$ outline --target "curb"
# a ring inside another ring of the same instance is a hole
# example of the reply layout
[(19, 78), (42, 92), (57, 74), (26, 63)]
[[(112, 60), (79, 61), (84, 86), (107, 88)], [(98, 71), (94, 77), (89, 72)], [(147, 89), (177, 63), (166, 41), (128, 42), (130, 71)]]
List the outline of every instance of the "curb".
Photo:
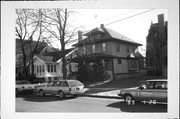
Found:
[(90, 95), (87, 94), (82, 95), (80, 96), (93, 97), (98, 98), (102, 98), (115, 99), (124, 99), (122, 97), (116, 96), (108, 96), (98, 95), (94, 95), (88, 94)]

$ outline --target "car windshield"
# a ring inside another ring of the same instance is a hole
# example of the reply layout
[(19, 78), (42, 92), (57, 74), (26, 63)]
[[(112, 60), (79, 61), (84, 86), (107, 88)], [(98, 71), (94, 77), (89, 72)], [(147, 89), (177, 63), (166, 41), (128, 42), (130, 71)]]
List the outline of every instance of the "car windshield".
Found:
[(75, 81), (72, 80), (70, 81), (69, 82), (69, 83), (71, 87), (78, 86), (83, 86), (83, 84), (79, 81), (73, 80)]
[(23, 81), (17, 81), (16, 84), (30, 84), (30, 82), (25, 80)]

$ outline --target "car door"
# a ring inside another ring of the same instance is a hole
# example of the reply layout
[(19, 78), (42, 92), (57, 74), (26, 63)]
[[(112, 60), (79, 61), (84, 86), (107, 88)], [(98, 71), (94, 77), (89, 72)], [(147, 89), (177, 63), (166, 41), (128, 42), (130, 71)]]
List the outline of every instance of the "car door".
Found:
[(47, 86), (43, 87), (44, 92), (48, 94), (52, 94), (52, 89), (54, 85), (54, 83), (49, 83)]
[(51, 89), (51, 93), (54, 94), (58, 94), (58, 91), (61, 90), (65, 93), (65, 94), (69, 92), (69, 86), (67, 82), (68, 81), (59, 81), (55, 83), (54, 84), (54, 85)]
[(155, 83), (154, 94), (153, 97), (154, 95), (154, 100), (156, 100), (158, 102), (167, 102), (167, 81), (158, 81), (156, 82)]
[(148, 101), (153, 99), (154, 84), (154, 82), (152, 81), (146, 81), (144, 84), (143, 83), (137, 93), (138, 96), (137, 99), (143, 101)]
[(61, 82), (55, 82), (53, 86), (51, 88), (51, 94), (56, 94), (54, 95), (58, 94), (58, 92), (60, 89)]
[(61, 88), (65, 94), (68, 94), (69, 92), (69, 85), (67, 81), (62, 81), (61, 86)]

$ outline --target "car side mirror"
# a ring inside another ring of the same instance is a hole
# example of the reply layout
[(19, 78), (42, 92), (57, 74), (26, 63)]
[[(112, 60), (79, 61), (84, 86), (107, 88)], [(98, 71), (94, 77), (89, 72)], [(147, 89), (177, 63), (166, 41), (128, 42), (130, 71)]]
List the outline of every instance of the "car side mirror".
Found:
[(138, 88), (141, 90), (144, 88), (141, 86)]
[(138, 88), (141, 90), (146, 89), (146, 85), (143, 85)]

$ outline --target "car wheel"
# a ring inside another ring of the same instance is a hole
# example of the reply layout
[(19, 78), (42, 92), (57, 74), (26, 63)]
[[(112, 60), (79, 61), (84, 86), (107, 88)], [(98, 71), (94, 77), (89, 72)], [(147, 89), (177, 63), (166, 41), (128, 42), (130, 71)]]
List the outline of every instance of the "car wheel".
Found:
[(19, 91), (16, 87), (16, 95), (20, 94), (19, 93)]
[(133, 97), (130, 95), (126, 95), (125, 97), (125, 101), (128, 105), (132, 105), (134, 100), (133, 101)]
[(59, 98), (64, 98), (64, 92), (63, 91), (59, 91), (58, 94)]
[(39, 93), (40, 96), (44, 96), (45, 94), (43, 90), (40, 90)]

